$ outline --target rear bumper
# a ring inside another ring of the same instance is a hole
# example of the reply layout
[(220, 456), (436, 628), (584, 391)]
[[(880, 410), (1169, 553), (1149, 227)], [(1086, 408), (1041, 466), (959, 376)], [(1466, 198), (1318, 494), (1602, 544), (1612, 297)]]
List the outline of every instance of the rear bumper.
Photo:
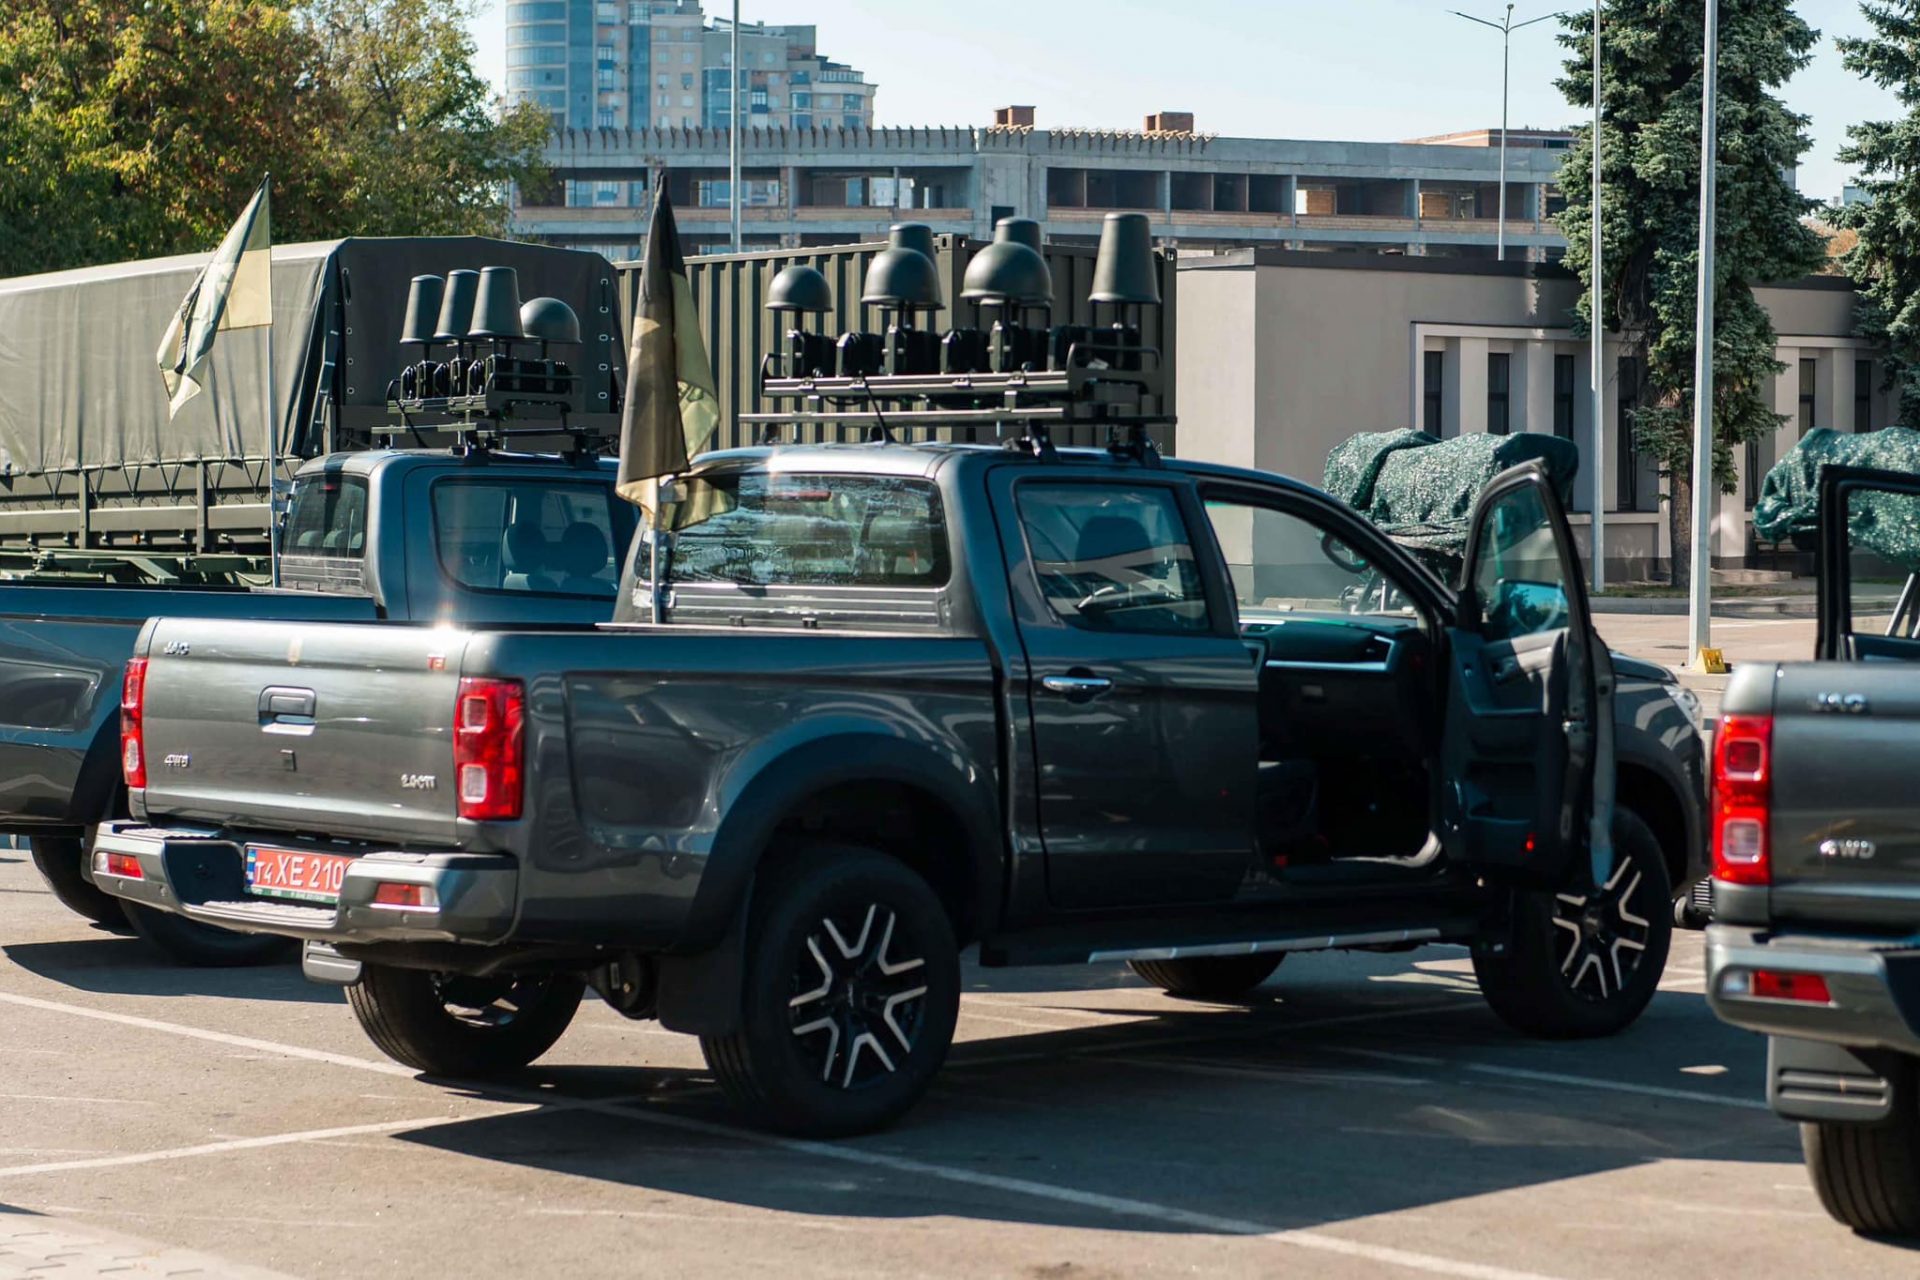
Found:
[[(1714, 1012), (1728, 1023), (1769, 1035), (1767, 1097), (1772, 1110), (1786, 1118), (1805, 1122), (1872, 1124), (1886, 1121), (1914, 1087), (1916, 1057), (1920, 1057), (1920, 951), (1909, 941), (1776, 934), (1744, 925), (1714, 924), (1707, 929), (1707, 995)], [(1827, 985), (1829, 1002), (1757, 998), (1742, 992), (1755, 970), (1819, 976)]]
[[(1707, 930), (1707, 998), (1716, 1015), (1731, 1024), (1759, 1032), (1865, 1048), (1881, 1048), (1920, 1055), (1920, 1033), (1911, 1012), (1920, 1009), (1920, 950), (1912, 942), (1811, 935), (1784, 935), (1743, 925), (1713, 924)], [(1831, 1003), (1756, 998), (1739, 992), (1741, 978), (1755, 969), (1814, 975), (1826, 981)]]
[[(179, 827), (159, 828), (135, 820), (103, 824), (94, 843), (93, 879), (102, 890), (121, 898), (221, 928), (335, 943), (361, 944), (435, 942), (494, 944), (511, 935), (515, 919), (519, 874), (514, 859), (500, 855), (376, 851), (360, 853), (346, 871), (337, 904), (284, 901), (251, 896), (246, 889), (244, 842), (218, 830)], [(373, 903), (379, 885), (393, 883), (430, 887), (436, 907), (398, 907)], [(138, 862), (140, 876), (114, 874), (105, 868), (107, 854), (125, 855)], [(300, 847), (299, 842), (274, 840), (275, 847)]]

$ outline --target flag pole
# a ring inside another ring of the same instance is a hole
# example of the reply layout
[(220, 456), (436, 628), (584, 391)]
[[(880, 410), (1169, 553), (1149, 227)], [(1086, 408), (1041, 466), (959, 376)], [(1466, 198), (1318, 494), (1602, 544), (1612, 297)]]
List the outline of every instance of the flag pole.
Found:
[[(266, 329), (266, 376), (264, 380), (267, 405), (265, 428), (267, 447), (266, 469), (268, 498), (268, 522), (270, 585), (277, 589), (281, 584), (280, 567), (280, 513), (281, 501), (277, 441), (275, 378), (274, 326), (270, 300)], [(271, 297), (272, 243), (270, 232), (266, 250), (269, 298)], [(269, 218), (271, 214), (270, 174), (263, 176), (263, 186), (267, 189)]]

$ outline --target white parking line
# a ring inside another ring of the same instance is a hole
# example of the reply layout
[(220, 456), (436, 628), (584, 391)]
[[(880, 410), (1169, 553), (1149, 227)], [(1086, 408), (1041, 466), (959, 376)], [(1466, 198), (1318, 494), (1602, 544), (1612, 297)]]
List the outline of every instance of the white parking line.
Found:
[[(131, 1166), (294, 1144), (318, 1140), (419, 1129), (463, 1122), (477, 1117), (448, 1115), (444, 1112), (430, 1117), (275, 1134), (174, 1148), (84, 1159), (0, 1167), (0, 1179), (75, 1171)], [(529, 1104), (498, 1112), (488, 1113), (488, 1117), (528, 1112), (539, 1108)]]
[(227, 1046), (410, 1078), (420, 1073), (396, 1063), (377, 1061), (246, 1037), (152, 1019), (0, 991), (0, 1002), (196, 1039)]
[[(519, 1089), (489, 1086), (498, 1097), (526, 1099), (521, 1109), (579, 1110), (618, 1117), (649, 1126), (699, 1134), (844, 1163), (913, 1175), (1198, 1230), (1261, 1240), (1298, 1249), (1354, 1258), (1427, 1274), (1471, 1280), (1555, 1280), (1541, 1274), (1350, 1240), (1318, 1231), (1273, 1228), (1270, 1224), (1184, 1209), (1180, 1207), (926, 1161), (855, 1146), (787, 1138), (636, 1106), (619, 1100), (583, 1100)], [(257, 1137), (162, 1151), (0, 1169), (0, 1178), (139, 1164), (418, 1127), (443, 1127), (473, 1118), (445, 1116)], [(2, 992), (0, 1002), (106, 1021), (141, 1029), (386, 1074), (415, 1075), (404, 1067), (161, 1021)], [(1402, 1017), (1435, 1010), (1402, 1009)], [(1385, 1010), (1366, 1015), (1377, 1019), (1395, 1013)], [(1352, 1019), (1325, 1019), (1322, 1024)]]
[(1558, 1084), (1691, 1102), (1700, 1102), (1732, 1108), (1766, 1111), (1770, 1109), (1764, 1099), (1732, 1096), (1697, 1090), (1690, 1090), (1609, 1080), (1561, 1073), (1537, 1071), (1482, 1063), (1462, 1063), (1466, 1070), (1478, 1073), (1533, 1082)]

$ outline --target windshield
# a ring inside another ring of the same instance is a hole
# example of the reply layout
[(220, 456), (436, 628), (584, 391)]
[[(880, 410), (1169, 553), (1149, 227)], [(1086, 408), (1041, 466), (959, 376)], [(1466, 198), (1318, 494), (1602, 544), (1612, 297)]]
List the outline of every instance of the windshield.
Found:
[[(670, 507), (669, 518), (674, 534), (669, 582), (677, 584), (856, 586), (937, 588), (947, 584), (950, 568), (944, 517), (937, 488), (925, 480), (891, 476), (770, 473), (747, 471), (681, 481), (681, 498)], [(645, 575), (645, 560), (635, 566)]]

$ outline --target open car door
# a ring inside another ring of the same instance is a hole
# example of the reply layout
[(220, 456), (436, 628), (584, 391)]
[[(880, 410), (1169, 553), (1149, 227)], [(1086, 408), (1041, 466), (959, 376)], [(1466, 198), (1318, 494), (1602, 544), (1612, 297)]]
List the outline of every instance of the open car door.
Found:
[(1543, 467), (1531, 463), (1500, 474), (1482, 491), (1470, 525), (1458, 618), (1449, 635), (1450, 670), (1442, 753), (1442, 839), (1450, 861), (1500, 883), (1559, 890), (1585, 871), (1590, 832), (1599, 834), (1592, 863), (1604, 867), (1610, 860), (1612, 770), (1610, 662), (1591, 626), (1581, 567), (1564, 512)]
[(1905, 473), (1829, 465), (1820, 470), (1818, 588), (1819, 619), (1816, 652), (1820, 660), (1920, 662), (1920, 477)]

